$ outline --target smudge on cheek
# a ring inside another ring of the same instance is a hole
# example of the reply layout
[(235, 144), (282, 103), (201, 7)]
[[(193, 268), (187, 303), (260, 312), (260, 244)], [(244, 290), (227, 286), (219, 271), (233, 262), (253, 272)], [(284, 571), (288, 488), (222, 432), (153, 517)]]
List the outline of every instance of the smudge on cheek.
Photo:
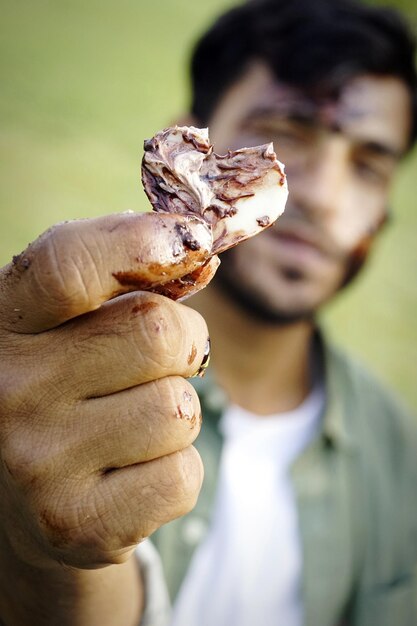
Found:
[(355, 278), (364, 264), (369, 254), (374, 237), (372, 236), (365, 236), (355, 247), (348, 256), (346, 273), (342, 284), (343, 288)]
[(378, 234), (388, 222), (389, 216), (388, 210), (386, 211), (374, 228), (371, 228), (366, 235), (364, 235), (348, 255), (347, 267), (344, 279), (341, 286), (343, 287), (350, 283), (357, 275), (365, 263), (370, 253), (372, 245)]

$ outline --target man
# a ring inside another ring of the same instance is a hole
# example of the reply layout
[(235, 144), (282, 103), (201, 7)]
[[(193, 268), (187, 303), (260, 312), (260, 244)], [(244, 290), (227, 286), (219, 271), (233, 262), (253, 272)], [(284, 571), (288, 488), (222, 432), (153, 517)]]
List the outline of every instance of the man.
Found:
[[(277, 624), (336, 624), (343, 618), (360, 624), (416, 623), (416, 504), (406, 505), (405, 483), (416, 479), (415, 438), (408, 451), (399, 442), (411, 428), (391, 398), (368, 375), (329, 348), (316, 333), (315, 312), (359, 271), (374, 237), (386, 220), (387, 196), (394, 171), (415, 137), (415, 75), (410, 55), (407, 67), (400, 62), (409, 43), (403, 34), (394, 44), (401, 27), (391, 14), (341, 2), (264, 2), (246, 4), (223, 17), (197, 47), (193, 63), (195, 125), (208, 124), (216, 151), (273, 141), (288, 175), (290, 194), (285, 214), (274, 228), (226, 253), (214, 282), (192, 302), (207, 320), (213, 342), (212, 377), (200, 391), (206, 421), (197, 445), (209, 470), (198, 505), (191, 516), (159, 530), (154, 538), (166, 563), (173, 596), (178, 591), (178, 570), (185, 570), (193, 542), (192, 528), (209, 526), (208, 533), (193, 558), (176, 606), (174, 624)], [(239, 47), (232, 34), (239, 28)], [(399, 553), (408, 554), (401, 566)]]
[[(148, 624), (156, 624), (162, 608), (149, 574), (145, 580), (145, 598), (133, 553), (136, 542), (162, 527), (154, 537), (164, 561), (172, 592), (178, 590), (196, 539), (202, 539), (179, 591), (173, 618), (175, 624), (302, 624), (415, 624), (416, 517), (414, 499), (416, 479), (416, 434), (414, 421), (364, 372), (325, 344), (314, 323), (314, 312), (358, 272), (374, 235), (384, 222), (390, 182), (400, 158), (412, 146), (416, 132), (416, 78), (410, 37), (395, 15), (336, 1), (249, 2), (221, 19), (197, 50), (194, 60), (195, 97), (193, 111), (195, 124), (209, 124), (216, 151), (275, 140), (279, 158), (286, 162), (291, 198), (279, 225), (227, 255), (215, 283), (192, 302), (206, 317), (213, 342), (212, 374), (201, 391), (206, 425), (197, 443), (205, 461), (206, 479), (194, 516), (164, 525), (193, 507), (202, 481), (201, 463), (191, 444), (198, 432), (183, 420), (171, 419), (178, 405), (197, 415), (198, 400), (185, 378), (195, 373), (187, 358), (194, 344), (197, 363), (202, 361), (207, 337), (205, 322), (195, 311), (149, 293), (126, 294), (113, 278), (117, 270), (137, 270), (137, 245), (144, 239), (135, 216), (116, 216), (64, 225), (47, 232), (2, 272), (1, 347), (8, 365), (1, 374), (1, 616), (5, 624), (137, 624), (144, 607)], [(205, 519), (211, 524), (203, 540)], [(220, 460), (221, 435), (226, 443)]]

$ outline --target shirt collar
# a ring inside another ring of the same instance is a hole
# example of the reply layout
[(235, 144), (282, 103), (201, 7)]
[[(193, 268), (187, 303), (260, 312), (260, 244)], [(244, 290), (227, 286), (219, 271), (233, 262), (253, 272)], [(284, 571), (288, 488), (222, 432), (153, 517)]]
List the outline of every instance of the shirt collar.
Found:
[(332, 447), (343, 449), (347, 451), (353, 451), (356, 446), (349, 423), (349, 415), (356, 403), (351, 384), (348, 378), (348, 370), (345, 357), (336, 349), (325, 342), (321, 333), (317, 332), (316, 338), (322, 350), (326, 399), (322, 424), (322, 436), (326, 444)]
[[(321, 356), (326, 398), (322, 422), (321, 436), (326, 446), (352, 451), (356, 446), (348, 424), (350, 411), (354, 410), (355, 399), (352, 395), (351, 385), (348, 380), (346, 358), (336, 349), (328, 345), (321, 332), (317, 329), (314, 341), (314, 351)], [(218, 385), (213, 374), (213, 370), (209, 367), (206, 371), (204, 378), (195, 378), (190, 380), (200, 397), (204, 411), (211, 420), (218, 421), (228, 405), (228, 398), (226, 392)]]

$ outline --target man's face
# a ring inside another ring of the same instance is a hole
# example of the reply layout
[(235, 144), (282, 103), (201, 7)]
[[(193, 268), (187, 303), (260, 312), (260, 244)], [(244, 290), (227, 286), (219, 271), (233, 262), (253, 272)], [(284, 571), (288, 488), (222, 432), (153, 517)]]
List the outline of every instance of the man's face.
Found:
[(341, 287), (355, 254), (365, 246), (384, 220), (389, 189), (397, 163), (406, 148), (410, 127), (410, 99), (406, 86), (397, 78), (366, 75), (350, 80), (341, 90), (337, 99), (329, 100), (308, 97), (299, 90), (278, 83), (264, 65), (254, 64), (243, 77), (225, 93), (209, 122), (210, 136), (217, 153), (273, 141), (278, 158), (285, 163), (289, 189), (289, 198), (285, 212), (275, 225), (263, 233), (223, 255), (220, 277), (232, 293), (271, 319), (293, 319), (310, 315)]

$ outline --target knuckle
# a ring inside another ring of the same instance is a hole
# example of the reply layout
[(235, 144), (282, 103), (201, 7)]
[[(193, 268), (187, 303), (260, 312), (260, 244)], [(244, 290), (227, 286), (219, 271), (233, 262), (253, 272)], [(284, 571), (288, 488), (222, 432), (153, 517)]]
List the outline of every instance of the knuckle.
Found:
[(45, 497), (36, 503), (36, 516), (39, 528), (49, 544), (55, 551), (62, 551), (70, 555), (72, 560), (77, 559), (84, 559), (88, 562), (93, 562), (108, 549), (111, 538), (104, 528), (103, 519), (110, 514), (108, 501), (101, 512), (95, 497), (91, 480), (69, 480), (61, 477), (61, 480), (54, 480), (50, 485)]
[(80, 549), (85, 545), (88, 534), (85, 530), (85, 525), (80, 504), (76, 502), (69, 502), (65, 501), (63, 495), (53, 492), (53, 497), (51, 496), (40, 504), (37, 516), (38, 520), (38, 524), (44, 536), (51, 547), (58, 550), (66, 549), (70, 549), (75, 552)]
[(17, 377), (12, 373), (3, 371), (0, 376), (0, 413), (2, 416), (3, 427), (6, 421), (17, 412), (23, 401), (21, 385), (17, 381)]
[(65, 481), (64, 467), (68, 455), (62, 447), (58, 430), (41, 424), (41, 419), (38, 423), (22, 420), (22, 424), (12, 423), (7, 429), (3, 429), (1, 440), (1, 460), (6, 479), (12, 489), (17, 489), (31, 500), (41, 497), (55, 484)]
[(3, 465), (9, 480), (25, 491), (32, 488), (37, 484), (42, 473), (41, 465), (42, 453), (40, 453), (38, 446), (34, 445), (33, 441), (29, 442), (25, 442), (25, 434), (19, 431), (15, 431), (2, 441), (2, 448), (1, 453)]
[[(46, 468), (54, 446), (50, 445), (44, 413), (40, 405), (51, 406), (52, 398), (48, 390), (43, 390), (43, 395), (36, 392), (36, 378), (14, 369), (9, 376), (0, 375), (0, 415), (2, 416), (0, 432), (1, 458), (6, 476), (15, 483), (25, 489), (33, 488), (33, 485), (38, 483)], [(45, 403), (45, 394), (49, 398)]]
[(207, 324), (205, 320), (200, 313), (188, 306), (180, 305), (185, 319), (186, 329), (188, 337), (187, 344), (184, 348), (186, 360), (188, 375), (194, 374), (199, 368), (206, 354), (209, 336)]
[(148, 384), (149, 391), (144, 406), (145, 414), (152, 415), (152, 419), (147, 421), (149, 428), (148, 435), (153, 447), (148, 443), (146, 450), (153, 449), (157, 446), (160, 456), (184, 449), (194, 441), (199, 433), (202, 421), (201, 407), (196, 393), (192, 386), (184, 379), (178, 376), (172, 376), (153, 381)]
[(62, 474), (61, 444), (49, 429), (41, 427), (37, 424), (23, 422), (22, 424), (15, 424), (9, 428), (7, 433), (3, 431), (1, 446), (1, 458), (8, 480), (20, 489), (22, 493), (32, 498), (44, 493), (44, 488), (49, 489), (55, 483), (65, 480)]
[(151, 299), (141, 299), (141, 307), (145, 302), (154, 304), (139, 317), (139, 324), (136, 339), (138, 347), (149, 363), (155, 363), (155, 365), (169, 369), (173, 367), (178, 360), (183, 348), (184, 336), (184, 325), (182, 320), (179, 316), (174, 303), (160, 297), (157, 300), (153, 295)]
[(170, 456), (165, 479), (162, 484), (160, 494), (167, 507), (174, 512), (175, 516), (180, 516), (190, 511), (195, 504), (201, 485), (201, 460), (195, 448), (189, 447)]
[(174, 417), (178, 423), (188, 431), (195, 431), (193, 438), (197, 436), (200, 429), (202, 419), (200, 403), (196, 392), (190, 383), (179, 375), (162, 379), (159, 391), (160, 396), (162, 399), (166, 398), (166, 413), (169, 418)]
[(21, 362), (17, 367), (13, 364), (8, 371), (0, 374), (0, 415), (2, 416), (0, 432), (0, 439), (5, 438), (16, 429), (20, 431), (26, 430), (25, 435), (31, 439), (34, 435), (34, 431), (29, 429), (36, 423), (42, 424), (42, 430), (46, 429), (46, 418), (56, 409), (59, 402), (62, 406), (61, 412), (65, 406), (62, 396), (64, 387), (58, 383), (66, 377), (59, 359), (49, 358), (43, 358), (39, 366), (33, 367), (33, 359), (29, 360), (22, 356)]
[(186, 305), (180, 304), (181, 309), (185, 309), (189, 322), (189, 324), (192, 324), (196, 331), (203, 336), (208, 335), (208, 329), (206, 321), (200, 313), (194, 309)]
[(63, 562), (74, 567), (88, 567), (89, 569), (123, 562), (126, 558), (126, 547), (123, 540), (124, 520), (120, 520), (119, 524), (115, 527), (114, 522), (117, 517), (108, 500), (104, 502), (96, 497), (85, 485), (78, 485), (76, 490), (65, 485), (58, 485), (50, 491), (48, 499), (38, 507), (37, 516), (38, 526), (53, 555)]

